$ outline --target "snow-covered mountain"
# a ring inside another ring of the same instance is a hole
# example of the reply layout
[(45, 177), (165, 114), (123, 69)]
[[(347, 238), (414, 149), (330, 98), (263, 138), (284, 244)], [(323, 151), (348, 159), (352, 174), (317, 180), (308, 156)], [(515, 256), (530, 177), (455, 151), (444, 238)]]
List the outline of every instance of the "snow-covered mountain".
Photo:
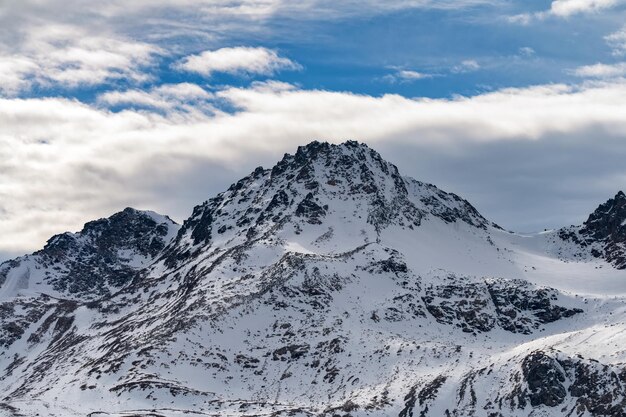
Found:
[(129, 207), (109, 218), (88, 222), (79, 233), (65, 233), (53, 236), (41, 251), (3, 263), (0, 267), (0, 302), (19, 294), (23, 295), (43, 293), (57, 297), (83, 301), (101, 298), (128, 284), (136, 273), (152, 263), (155, 259), (176, 234), (179, 228), (177, 224), (167, 217), (148, 211), (139, 211)]
[(621, 192), (597, 209), (584, 224), (530, 236), (508, 232), (483, 217), (470, 203), (455, 195), (403, 176), (369, 147), (352, 141), (339, 145), (314, 142), (285, 157), (271, 169), (258, 168), (224, 192), (198, 206), (180, 228), (166, 216), (128, 209), (107, 219), (88, 223), (80, 233), (54, 236), (42, 251), (0, 265), (0, 414), (35, 416), (466, 416), (626, 416), (626, 196)]

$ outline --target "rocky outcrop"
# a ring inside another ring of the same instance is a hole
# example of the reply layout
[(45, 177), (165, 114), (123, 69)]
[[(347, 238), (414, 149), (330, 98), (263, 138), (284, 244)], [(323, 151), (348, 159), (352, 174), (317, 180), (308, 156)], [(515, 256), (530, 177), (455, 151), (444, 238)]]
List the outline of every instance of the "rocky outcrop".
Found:
[(626, 269), (626, 194), (620, 190), (615, 196), (599, 206), (580, 227), (574, 226), (558, 230), (559, 236), (565, 241), (573, 242), (594, 257), (604, 259), (618, 269)]
[(626, 392), (624, 388), (626, 381), (626, 367), (602, 364), (597, 361), (589, 360), (579, 357), (569, 357), (559, 352), (534, 351), (522, 360), (522, 369), (523, 381), (527, 388), (522, 388), (519, 400), (520, 405), (526, 404), (526, 398), (532, 407), (543, 406), (555, 409), (569, 416), (582, 416), (587, 415), (620, 417), (626, 415)]
[(530, 401), (531, 406), (536, 407), (542, 405), (553, 407), (563, 403), (567, 393), (564, 383), (566, 379), (565, 372), (558, 361), (542, 352), (533, 352), (522, 360), (522, 369), (524, 380), (528, 387), (527, 395)]
[(598, 257), (602, 257), (619, 269), (626, 269), (626, 195), (620, 190), (613, 199), (609, 199), (606, 203), (600, 205), (589, 217), (585, 222), (579, 233), (588, 242), (598, 242), (601, 247), (592, 249), (592, 254)]
[(427, 310), (439, 323), (452, 324), (469, 333), (486, 332), (498, 327), (510, 332), (529, 334), (544, 324), (550, 323), (584, 312), (579, 308), (567, 308), (556, 305), (558, 292), (549, 288), (535, 288), (527, 282), (519, 280), (492, 279), (481, 282), (473, 282), (465, 277), (449, 275), (445, 277), (445, 283), (427, 287), (423, 299)]

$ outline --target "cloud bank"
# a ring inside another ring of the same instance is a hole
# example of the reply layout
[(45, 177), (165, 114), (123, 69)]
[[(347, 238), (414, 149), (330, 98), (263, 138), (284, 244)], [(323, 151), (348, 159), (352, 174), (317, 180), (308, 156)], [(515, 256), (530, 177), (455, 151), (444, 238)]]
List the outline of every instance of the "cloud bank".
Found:
[(36, 86), (45, 87), (73, 87), (102, 84), (117, 79), (123, 79), (138, 82), (145, 81), (150, 77), (142, 69), (151, 64), (155, 56), (162, 52), (160, 48), (150, 44), (119, 38), (113, 35), (92, 35), (80, 27), (51, 25), (24, 34), (18, 53), (5, 46), (0, 49), (0, 75), (2, 79), (0, 86), (0, 94), (13, 95)]
[[(220, 191), (262, 162), (267, 165), (279, 159), (280, 155), (314, 139), (336, 142), (356, 138), (383, 150), (387, 159), (402, 161), (406, 155), (437, 155), (439, 163), (455, 161), (457, 153), (492, 155), (502, 152), (501, 144), (508, 143), (511, 149), (523, 145), (530, 158), (537, 157), (569, 136), (575, 144), (591, 140), (617, 144), (626, 134), (626, 83), (616, 81), (579, 86), (549, 85), (518, 89), (504, 89), (476, 96), (451, 99), (410, 99), (396, 95), (371, 96), (320, 90), (304, 90), (282, 83), (257, 83), (248, 88), (228, 88), (211, 92), (192, 84), (168, 85), (141, 94), (133, 90), (103, 95), (100, 100), (112, 103), (140, 103), (144, 108), (116, 112), (72, 100), (56, 98), (0, 99), (0, 228), (3, 232), (0, 251), (27, 251), (40, 247), (52, 233), (78, 229), (83, 221), (107, 215), (128, 205), (154, 209), (181, 219), (187, 216), (192, 206)], [(400, 166), (408, 175), (476, 191), (476, 186), (429, 171), (425, 172), (414, 164), (418, 157)], [(607, 180), (604, 187), (594, 187), (594, 192), (606, 192), (607, 197), (626, 181), (620, 172), (611, 171), (596, 179), (591, 170), (585, 181)], [(487, 207), (499, 198), (488, 191), (500, 177), (495, 171), (476, 178), (482, 188), (477, 202)], [(180, 94), (217, 106), (205, 111), (191, 111), (179, 105)], [(499, 158), (482, 163), (494, 168), (524, 164), (524, 160), (508, 161)], [(547, 189), (562, 187), (566, 176), (545, 178)], [(226, 102), (238, 111), (220, 112), (218, 104)], [(528, 207), (522, 196), (517, 196), (518, 211)], [(582, 131), (593, 136), (580, 137)]]
[(615, 32), (608, 35), (604, 38), (609, 45), (613, 48), (613, 55), (618, 56), (622, 56), (626, 54), (626, 26), (620, 30)]

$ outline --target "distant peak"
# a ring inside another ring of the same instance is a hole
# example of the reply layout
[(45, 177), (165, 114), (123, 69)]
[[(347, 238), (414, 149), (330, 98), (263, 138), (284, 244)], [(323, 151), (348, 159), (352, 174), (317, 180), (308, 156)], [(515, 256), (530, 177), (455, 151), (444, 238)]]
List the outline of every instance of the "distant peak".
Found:
[(623, 225), (626, 220), (626, 196), (623, 191), (619, 191), (615, 196), (604, 203), (599, 205), (597, 209), (592, 213), (584, 223), (582, 230), (583, 234), (590, 236), (598, 240), (602, 240), (607, 239), (616, 240), (621, 242), (626, 240), (626, 231)]
[(85, 223), (81, 231), (75, 233), (67, 232), (52, 236), (47, 242), (44, 250), (65, 245), (78, 239), (87, 236), (98, 237), (104, 234), (111, 234), (117, 236), (125, 236), (122, 240), (138, 234), (144, 234), (149, 233), (154, 230), (157, 234), (163, 236), (167, 235), (170, 228), (175, 230), (179, 227), (175, 222), (166, 215), (162, 215), (152, 211), (147, 211), (139, 210), (131, 207), (127, 207), (121, 211), (117, 212), (106, 218), (102, 218)]
[(585, 224), (591, 221), (597, 220), (598, 218), (605, 217), (609, 217), (613, 218), (617, 217), (626, 218), (626, 194), (620, 190), (615, 196), (599, 206), (590, 216)]
[(127, 207), (121, 211), (117, 212), (106, 218), (102, 218), (85, 223), (85, 224), (81, 233), (87, 233), (96, 230), (100, 230), (104, 227), (114, 227), (117, 225), (123, 225), (130, 221), (133, 221), (137, 219), (152, 218), (149, 214), (131, 207)]

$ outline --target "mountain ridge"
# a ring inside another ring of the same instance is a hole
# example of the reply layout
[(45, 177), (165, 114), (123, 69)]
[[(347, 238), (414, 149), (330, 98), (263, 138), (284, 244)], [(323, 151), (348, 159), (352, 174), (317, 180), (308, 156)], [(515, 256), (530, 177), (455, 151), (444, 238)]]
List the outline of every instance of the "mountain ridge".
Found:
[[(136, 272), (149, 264), (169, 242), (177, 229), (177, 224), (168, 217), (149, 211), (141, 211), (129, 207), (109, 217), (87, 222), (81, 231), (74, 233), (67, 232), (51, 237), (42, 250), (0, 264), (0, 288), (7, 279), (11, 269), (21, 268), (22, 278), (14, 278), (23, 281), (22, 286), (38, 281), (34, 286), (42, 286), (41, 291), (60, 296), (74, 294), (79, 297), (97, 298), (109, 294), (112, 289), (119, 288), (128, 283)], [(10, 295), (7, 287), (0, 294), (0, 298)], [(101, 280), (93, 280), (94, 275)], [(33, 274), (32, 278), (24, 278)]]

